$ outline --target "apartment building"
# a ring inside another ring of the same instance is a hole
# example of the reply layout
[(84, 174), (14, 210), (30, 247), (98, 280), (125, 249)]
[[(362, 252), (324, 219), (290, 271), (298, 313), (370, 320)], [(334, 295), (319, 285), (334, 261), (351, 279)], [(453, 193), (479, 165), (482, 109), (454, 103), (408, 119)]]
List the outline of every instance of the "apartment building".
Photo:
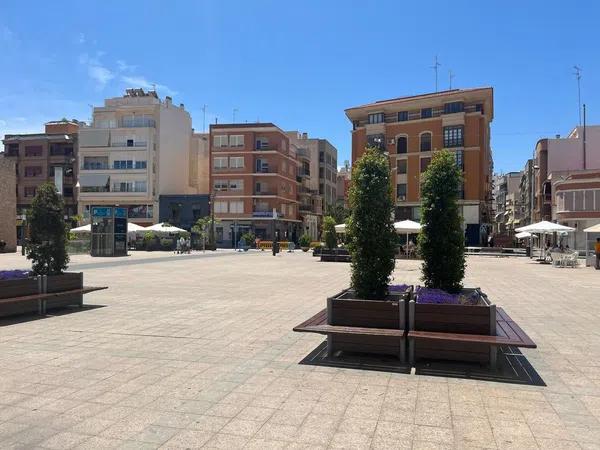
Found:
[(533, 170), (534, 194), (533, 222), (544, 220), (551, 220), (552, 216), (553, 191), (552, 174), (560, 172), (562, 177), (570, 172), (583, 170), (600, 169), (600, 125), (584, 127), (578, 126), (571, 131), (566, 138), (561, 138), (559, 134), (554, 138), (542, 138), (536, 144)]
[(319, 179), (319, 193), (323, 196), (325, 209), (326, 210), (335, 205), (337, 200), (337, 150), (327, 139), (317, 139), (318, 143), (319, 161), (318, 167)]
[(215, 124), (210, 126), (210, 167), (214, 214), (220, 221), (216, 226), (216, 240), (218, 246), (233, 247), (244, 232), (251, 231), (260, 239), (272, 240), (275, 230), (281, 240), (287, 239), (296, 240), (302, 231), (302, 222), (299, 215), (298, 184), (297, 176), (299, 167), (297, 156), (288, 135), (273, 123), (247, 123), (245, 124)]
[[(520, 226), (521, 202), (520, 188), (522, 172), (511, 172), (494, 176), (494, 201), (495, 205), (494, 212), (494, 233), (510, 233), (514, 230), (515, 226)], [(515, 224), (515, 220), (519, 221)]]
[[(169, 200), (170, 196), (192, 196), (201, 194), (199, 183), (190, 178), (190, 173), (199, 175), (197, 157), (191, 171), (192, 164), (193, 134), (190, 115), (185, 109), (183, 104), (176, 106), (170, 97), (161, 100), (155, 91), (145, 91), (141, 89), (127, 89), (124, 96), (106, 99), (103, 106), (94, 108), (92, 125), (80, 130), (79, 153), (79, 211), (87, 220), (91, 205), (118, 205), (127, 207), (130, 221), (146, 227), (163, 219), (177, 225), (191, 226), (191, 220), (184, 225), (181, 221), (181, 209), (193, 208), (193, 204), (205, 206), (197, 208), (197, 216), (207, 209), (208, 196), (186, 197), (184, 202), (179, 198)], [(161, 197), (164, 197), (163, 206), (169, 212), (160, 214)], [(172, 202), (178, 208), (169, 208)]]
[(521, 173), (522, 173), (519, 189), (521, 208), (521, 218), (520, 223), (516, 226), (524, 226), (532, 223), (531, 216), (532, 218), (532, 211), (533, 197), (534, 193), (532, 189), (533, 185), (533, 179), (534, 163), (533, 159), (528, 159)]
[[(298, 172), (297, 176), (299, 183), (298, 191), (299, 209), (299, 215), (302, 222), (302, 232), (310, 235), (313, 240), (319, 240), (323, 214), (323, 196), (320, 194), (318, 186), (319, 180), (318, 171), (311, 170), (312, 164), (318, 157), (318, 140), (312, 139), (317, 145), (312, 145), (312, 152), (307, 133), (300, 133), (296, 131), (286, 133), (290, 139), (290, 145), (295, 152), (298, 160)], [(316, 163), (313, 167), (319, 167)]]
[(396, 219), (420, 220), (420, 177), (430, 162), (433, 151), (447, 149), (454, 153), (457, 165), (463, 170), (464, 181), (459, 196), (467, 243), (471, 245), (481, 245), (492, 222), (492, 170), (493, 166), (490, 142), (490, 125), (493, 119), (493, 90), (490, 86), (481, 88), (459, 89), (379, 101), (347, 109), (345, 113), (352, 124), (352, 163), (359, 159), (367, 146), (378, 147), (389, 155), (392, 178), (395, 187)]
[(17, 195), (16, 190), (17, 183), (16, 170), (16, 163), (9, 158), (5, 158), (0, 154), (0, 252), (16, 252), (17, 236), (15, 225)]
[[(595, 169), (564, 172), (553, 172), (551, 181), (553, 193), (552, 221), (575, 228), (575, 232), (563, 237), (563, 244), (568, 244), (570, 248), (582, 251), (586, 249), (586, 237), (583, 230), (600, 222), (600, 170)], [(593, 246), (590, 245), (589, 250), (593, 250)], [(599, 237), (595, 235), (591, 238)]]
[(77, 213), (77, 201), (74, 191), (77, 175), (77, 163), (78, 133), (83, 123), (76, 121), (63, 120), (46, 123), (44, 133), (34, 134), (6, 135), (3, 141), (4, 145), (4, 157), (15, 162), (17, 206), (16, 217), (12, 219), (16, 221), (18, 239), (24, 238), (24, 231), (23, 222), (26, 218), (26, 212), (30, 207), (38, 187), (45, 182), (53, 182), (57, 187), (58, 192), (62, 194), (65, 203), (64, 216), (66, 221)]
[(351, 169), (348, 161), (346, 161), (345, 166), (340, 169), (337, 174), (336, 191), (336, 203), (346, 208), (348, 207), (348, 196), (350, 184), (351, 174)]

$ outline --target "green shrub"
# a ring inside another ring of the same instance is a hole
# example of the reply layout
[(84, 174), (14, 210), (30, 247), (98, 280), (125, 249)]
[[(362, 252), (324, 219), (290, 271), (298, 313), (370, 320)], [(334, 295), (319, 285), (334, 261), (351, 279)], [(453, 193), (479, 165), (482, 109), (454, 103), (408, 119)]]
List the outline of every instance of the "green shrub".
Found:
[(241, 237), (241, 238), (245, 243), (248, 246), (253, 246), (255, 242), (256, 237), (255, 237), (254, 233), (250, 232), (245, 232)]
[(161, 239), (160, 240), (160, 244), (163, 250), (168, 250), (172, 248), (173, 246), (173, 239), (163, 238)]
[(299, 243), (300, 247), (309, 247), (311, 242), (311, 236), (307, 234), (303, 234), (299, 239)]
[(462, 286), (466, 264), (464, 253), (464, 236), (461, 217), (457, 200), (462, 181), (462, 175), (455, 161), (454, 155), (446, 150), (435, 153), (422, 179), (421, 188), (421, 221), (422, 227), (418, 240), (420, 253), (423, 259), (423, 279), (425, 286), (444, 290), (451, 293), (459, 292)]
[(62, 273), (68, 266), (69, 258), (66, 247), (68, 231), (64, 219), (64, 206), (62, 198), (56, 191), (56, 187), (51, 183), (46, 183), (39, 186), (28, 216), (31, 237), (27, 246), (27, 258), (32, 260), (32, 271), (38, 275), (53, 275)]
[(330, 216), (324, 216), (323, 221), (322, 230), (324, 238), (326, 248), (331, 249), (336, 248), (337, 244), (337, 239), (336, 235), (335, 228), (336, 223), (334, 218)]
[(383, 299), (387, 293), (389, 280), (395, 265), (394, 259), (396, 238), (392, 220), (393, 206), (389, 164), (387, 156), (377, 149), (369, 147), (356, 163), (352, 172), (349, 196), (351, 215), (346, 226), (348, 247), (352, 256), (351, 273), (352, 286), (359, 298), (370, 299)]

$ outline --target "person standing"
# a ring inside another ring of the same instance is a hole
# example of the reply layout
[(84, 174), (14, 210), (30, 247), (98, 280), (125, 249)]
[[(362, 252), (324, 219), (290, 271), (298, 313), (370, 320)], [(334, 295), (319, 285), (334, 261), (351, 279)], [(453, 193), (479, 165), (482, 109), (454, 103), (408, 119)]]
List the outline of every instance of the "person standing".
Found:
[(596, 261), (595, 268), (596, 270), (600, 270), (600, 238), (597, 238), (596, 240), (595, 247), (595, 251)]

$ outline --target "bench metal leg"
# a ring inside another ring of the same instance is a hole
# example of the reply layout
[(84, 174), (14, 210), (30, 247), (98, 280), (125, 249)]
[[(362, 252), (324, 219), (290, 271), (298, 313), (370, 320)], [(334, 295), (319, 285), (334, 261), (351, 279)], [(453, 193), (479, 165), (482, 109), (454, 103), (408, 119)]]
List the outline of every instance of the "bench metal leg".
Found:
[(401, 337), (400, 340), (400, 349), (399, 356), (401, 364), (406, 362), (406, 343)]
[(408, 345), (409, 343), (409, 362), (412, 367), (416, 366), (415, 365), (415, 342), (414, 338), (409, 338)]
[(490, 346), (490, 367), (491, 371), (496, 372), (497, 370), (498, 349), (497, 346)]

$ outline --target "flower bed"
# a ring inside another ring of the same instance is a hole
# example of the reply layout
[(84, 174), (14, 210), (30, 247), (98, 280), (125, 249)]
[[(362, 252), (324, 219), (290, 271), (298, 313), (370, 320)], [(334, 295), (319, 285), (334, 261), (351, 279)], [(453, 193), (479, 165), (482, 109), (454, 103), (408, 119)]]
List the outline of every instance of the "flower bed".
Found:
[(31, 276), (30, 271), (22, 270), (4, 270), (0, 271), (0, 280), (14, 280), (27, 278)]
[(442, 290), (418, 286), (415, 292), (418, 305), (419, 304), (439, 304), (456, 305), (485, 306), (481, 293), (478, 289), (462, 292), (458, 294), (452, 294)]

